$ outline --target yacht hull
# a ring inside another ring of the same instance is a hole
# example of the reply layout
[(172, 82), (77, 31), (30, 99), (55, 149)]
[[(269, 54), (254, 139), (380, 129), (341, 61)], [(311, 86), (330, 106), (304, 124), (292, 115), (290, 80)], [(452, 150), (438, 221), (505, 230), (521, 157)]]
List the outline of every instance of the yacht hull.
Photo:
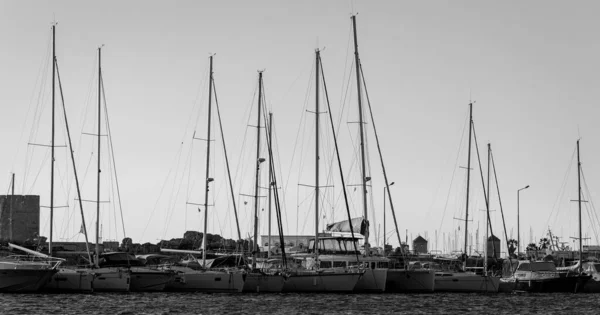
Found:
[(49, 282), (45, 285), (44, 290), (54, 292), (70, 292), (89, 293), (93, 292), (93, 287), (94, 275), (91, 270), (85, 270), (67, 269), (63, 268), (58, 270), (51, 278)]
[(439, 272), (435, 274), (435, 292), (474, 292), (493, 293), (498, 292), (500, 284), (500, 278), (498, 277), (478, 275), (470, 272), (447, 273), (443, 272)]
[(57, 271), (54, 269), (0, 269), (0, 292), (34, 292), (38, 291), (46, 285)]
[(531, 280), (518, 280), (514, 281), (515, 290), (521, 291), (545, 293), (558, 292), (570, 292), (572, 293), (585, 291), (586, 284), (591, 277), (587, 275), (577, 276), (562, 276), (555, 278)]
[(244, 283), (243, 292), (282, 292), (285, 282), (285, 278), (281, 275), (274, 275), (255, 273), (248, 273)]
[(168, 283), (165, 288), (166, 291), (181, 291), (204, 292), (212, 292), (216, 293), (221, 292), (242, 292), (245, 280), (245, 274), (239, 273), (233, 273), (214, 271), (192, 270), (194, 269), (184, 270), (176, 270), (175, 268), (176, 273), (174, 280)]
[(168, 283), (174, 280), (175, 274), (174, 272), (170, 271), (157, 270), (148, 268), (132, 268), (130, 269), (131, 273), (131, 281), (129, 290), (133, 292), (148, 291), (163, 291)]
[(384, 292), (386, 289), (386, 282), (388, 274), (387, 269), (367, 269), (364, 273), (360, 278), (356, 284), (353, 291), (358, 292), (374, 292), (372, 293), (380, 292)]
[(118, 268), (106, 268), (102, 268), (94, 269), (95, 278), (93, 284), (93, 290), (96, 292), (127, 292), (130, 290), (131, 276), (130, 271), (126, 269)]
[(386, 292), (433, 292), (435, 287), (435, 279), (434, 272), (430, 270), (415, 270), (393, 269), (388, 269), (387, 271)]
[(354, 290), (354, 288), (361, 277), (363, 273), (328, 273), (306, 272), (298, 272), (291, 275), (286, 281), (283, 287), (283, 292), (350, 292)]

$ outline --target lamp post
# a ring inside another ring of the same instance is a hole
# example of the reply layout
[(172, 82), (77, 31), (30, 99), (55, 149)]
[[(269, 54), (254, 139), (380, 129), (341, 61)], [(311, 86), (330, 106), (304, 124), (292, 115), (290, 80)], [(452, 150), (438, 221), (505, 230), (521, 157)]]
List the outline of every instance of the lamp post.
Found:
[[(385, 257), (386, 233), (386, 192), (388, 189), (388, 187), (384, 187), (383, 196), (383, 212), (384, 216), (383, 219), (384, 223), (383, 234), (383, 251)], [(388, 185), (391, 186), (395, 184), (395, 182), (393, 182)]]
[(520, 244), (521, 246), (520, 239), (520, 201), (519, 194), (520, 196), (520, 191), (526, 189), (530, 187), (529, 185), (517, 190), (517, 220), (518, 230), (517, 235), (518, 233), (517, 240), (517, 258), (520, 251)]

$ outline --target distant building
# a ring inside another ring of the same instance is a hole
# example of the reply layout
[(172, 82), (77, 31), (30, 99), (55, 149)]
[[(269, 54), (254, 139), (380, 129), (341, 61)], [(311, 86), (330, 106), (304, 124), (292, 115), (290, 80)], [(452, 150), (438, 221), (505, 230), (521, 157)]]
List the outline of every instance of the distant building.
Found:
[(413, 240), (413, 249), (415, 253), (427, 253), (428, 251), (428, 241), (419, 235), (418, 237)]
[(26, 241), (32, 241), (39, 236), (40, 216), (40, 198), (36, 195), (0, 195), (0, 240), (5, 241), (10, 241), (18, 243), (22, 243)]
[(489, 257), (493, 257), (500, 258), (500, 252), (501, 246), (500, 239), (495, 236), (496, 235), (492, 235), (488, 238), (487, 243), (487, 256)]

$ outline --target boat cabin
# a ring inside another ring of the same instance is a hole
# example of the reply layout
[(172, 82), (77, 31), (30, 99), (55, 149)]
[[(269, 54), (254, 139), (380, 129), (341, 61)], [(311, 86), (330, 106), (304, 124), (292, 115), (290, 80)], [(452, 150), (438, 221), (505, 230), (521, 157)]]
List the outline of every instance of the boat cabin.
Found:
[[(353, 255), (360, 254), (360, 247), (358, 244), (358, 238), (349, 237), (345, 236), (329, 236), (327, 237), (323, 237), (318, 239), (318, 243), (319, 254), (330, 254)], [(308, 250), (309, 253), (314, 253), (315, 245), (315, 238), (309, 239)]]

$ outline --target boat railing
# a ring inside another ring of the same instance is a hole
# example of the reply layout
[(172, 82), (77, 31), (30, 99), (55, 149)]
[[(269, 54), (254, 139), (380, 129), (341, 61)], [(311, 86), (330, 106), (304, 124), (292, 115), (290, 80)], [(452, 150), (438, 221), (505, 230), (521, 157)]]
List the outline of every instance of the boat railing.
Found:
[(53, 257), (41, 257), (29, 255), (10, 255), (5, 258), (11, 260), (16, 263), (34, 263), (47, 265), (48, 269), (57, 269), (64, 260), (64, 259)]

